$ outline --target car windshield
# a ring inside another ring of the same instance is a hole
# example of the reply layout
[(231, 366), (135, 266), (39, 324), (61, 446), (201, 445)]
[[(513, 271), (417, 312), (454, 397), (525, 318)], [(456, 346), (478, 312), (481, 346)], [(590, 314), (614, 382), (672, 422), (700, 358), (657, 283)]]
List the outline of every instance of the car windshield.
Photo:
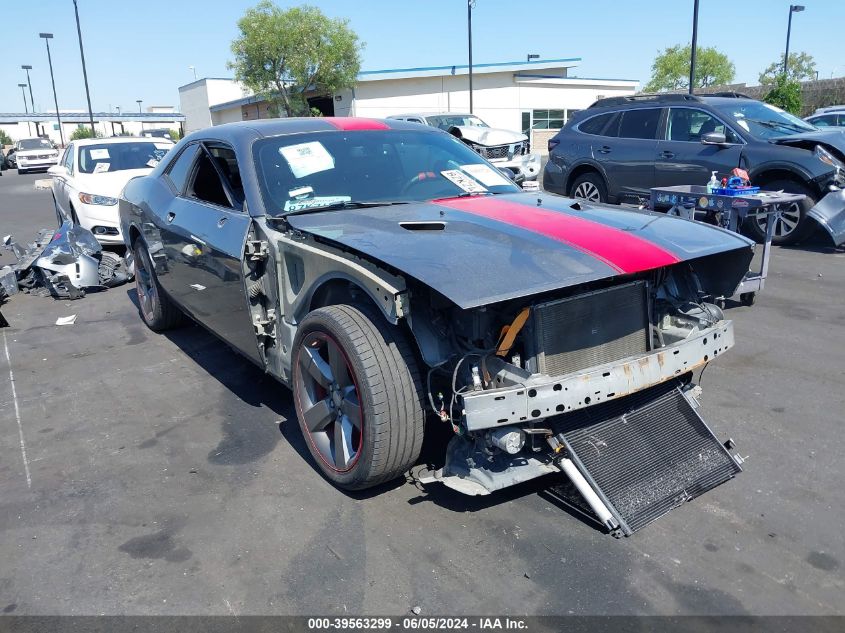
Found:
[(121, 170), (138, 169), (155, 167), (173, 145), (169, 143), (146, 141), (87, 145), (79, 148), (79, 171), (86, 174), (121, 171)]
[(756, 101), (738, 100), (734, 103), (724, 103), (716, 105), (717, 109), (730, 116), (746, 131), (755, 136), (763, 139), (776, 138), (798, 133), (818, 131), (816, 127), (772, 105)]
[(380, 130), (347, 132), (322, 132), (305, 135), (289, 135), (258, 140), (254, 146), (254, 159), (259, 183), (268, 215), (276, 216), (291, 212), (299, 213), (324, 208), (338, 208), (422, 201), (466, 195), (494, 194), (519, 191), (512, 181), (453, 136), (432, 131)]
[(441, 116), (431, 116), (427, 117), (428, 123), (433, 126), (447, 131), (452, 127), (489, 127), (486, 123), (477, 117), (472, 115), (443, 115)]
[(45, 139), (37, 138), (35, 139), (24, 139), (19, 142), (19, 150), (25, 150), (54, 149), (49, 140)]

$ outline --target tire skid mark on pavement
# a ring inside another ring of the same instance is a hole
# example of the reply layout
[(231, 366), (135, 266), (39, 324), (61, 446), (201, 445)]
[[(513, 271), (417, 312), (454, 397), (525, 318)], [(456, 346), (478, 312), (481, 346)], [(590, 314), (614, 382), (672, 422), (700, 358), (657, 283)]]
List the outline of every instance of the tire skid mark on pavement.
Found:
[(14, 375), (10, 356), (6, 332), (4, 329), (3, 336), (5, 355), (9, 370), (9, 378), (16, 420), (19, 433), (19, 441), (28, 489), (31, 489), (31, 475), (26, 451), (26, 447), (21, 420), (20, 411), (16, 390)]

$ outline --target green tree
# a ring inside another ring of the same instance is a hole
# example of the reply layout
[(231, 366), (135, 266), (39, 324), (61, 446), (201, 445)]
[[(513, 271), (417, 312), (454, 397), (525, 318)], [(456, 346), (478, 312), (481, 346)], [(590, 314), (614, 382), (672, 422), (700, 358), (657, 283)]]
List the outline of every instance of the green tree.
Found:
[[(667, 48), (656, 57), (652, 65), (652, 76), (644, 91), (649, 92), (671, 91), (688, 89), (691, 58), (691, 45), (678, 45)], [(694, 88), (702, 88), (707, 86), (728, 84), (733, 81), (735, 74), (735, 67), (728, 57), (713, 47), (699, 47), (697, 51), (696, 72)]]
[(174, 143), (180, 140), (181, 136), (178, 130), (176, 129), (170, 128), (172, 129), (169, 129), (170, 138)]
[(307, 115), (310, 111), (303, 92), (308, 91), (331, 95), (354, 85), (361, 63), (360, 56), (363, 45), (354, 31), (349, 28), (348, 20), (327, 18), (318, 8), (306, 5), (282, 10), (268, 0), (262, 0), (259, 4), (248, 10), (238, 22), (240, 34), (232, 43), (231, 48), (235, 60), (227, 66), (235, 71), (235, 77), (248, 88), (271, 102), (271, 109), (288, 116)]
[(779, 107), (797, 116), (800, 115), (802, 107), (801, 92), (801, 87), (799, 82), (789, 79), (782, 74), (776, 78), (774, 86), (764, 97), (765, 102)]
[[(816, 75), (816, 65), (813, 57), (805, 52), (794, 52), (789, 54), (789, 61), (787, 67), (787, 80), (799, 82), (803, 80), (814, 79)], [(779, 61), (771, 63), (760, 75), (758, 79), (761, 86), (771, 88), (776, 85), (776, 79), (783, 74), (783, 63), (784, 55), (781, 53)]]
[(71, 141), (94, 138), (101, 138), (102, 136), (101, 132), (94, 133), (89, 126), (85, 125), (86, 126), (80, 126), (75, 129), (71, 135), (70, 139)]
[(11, 145), (14, 143), (10, 136), (3, 130), (0, 130), (0, 147), (7, 145)]

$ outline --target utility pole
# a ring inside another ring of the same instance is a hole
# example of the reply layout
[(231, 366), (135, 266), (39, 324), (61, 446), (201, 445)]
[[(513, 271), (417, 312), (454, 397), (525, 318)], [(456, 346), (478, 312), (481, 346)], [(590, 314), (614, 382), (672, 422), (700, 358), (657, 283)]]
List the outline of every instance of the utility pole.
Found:
[(49, 40), (53, 38), (53, 33), (40, 33), (38, 37), (45, 39), (47, 49), (49, 66), (54, 97), (54, 101), (59, 130), (61, 145), (65, 145), (62, 126), (56, 92), (51, 56), (49, 44)]
[(96, 134), (93, 117), (90, 96), (84, 52), (77, 4), (77, 0), (73, 0), (76, 22), (80, 52), (84, 79), (90, 124), (92, 134)]
[(467, 0), (467, 7), (468, 39), (468, 65), (469, 87), (469, 113), (473, 114), (473, 57), (472, 34), (472, 10), (475, 4), (475, 0)]
[[(26, 94), (24, 89), (28, 86), (24, 83), (20, 83), (17, 85), (21, 88), (23, 100), (25, 108), (24, 113), (28, 114), (26, 98)], [(27, 121), (28, 127), (28, 131), (31, 135), (31, 126), (30, 121)]]
[(789, 12), (788, 26), (784, 59), (783, 70), (784, 77), (787, 77), (788, 61), (789, 51), (791, 31), (792, 13), (803, 12), (806, 8), (802, 5), (790, 5)]
[(690, 95), (694, 94), (696, 67), (697, 39), (699, 6), (699, 0), (694, 0), (694, 7), (693, 24), (691, 48), (691, 58), (689, 82), (689, 86), (688, 91)]
[(30, 102), (31, 108), (33, 113), (35, 113), (34, 99), (32, 93), (30, 77), (29, 72), (33, 67), (30, 65), (22, 65), (21, 68), (25, 70), (27, 77), (27, 83), (29, 90), (30, 98)]

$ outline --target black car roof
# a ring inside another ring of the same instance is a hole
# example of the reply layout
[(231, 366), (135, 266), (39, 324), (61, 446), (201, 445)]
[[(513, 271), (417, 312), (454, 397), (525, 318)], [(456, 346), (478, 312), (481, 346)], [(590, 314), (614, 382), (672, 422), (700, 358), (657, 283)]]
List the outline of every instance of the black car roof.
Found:
[(185, 139), (215, 139), (235, 144), (262, 138), (290, 134), (330, 131), (350, 131), (367, 129), (367, 122), (373, 124), (372, 129), (383, 129), (382, 124), (390, 129), (421, 131), (435, 133), (440, 132), (435, 128), (423, 128), (417, 124), (399, 120), (335, 117), (299, 117), (297, 118), (278, 118), (228, 123), (199, 130), (188, 135)]
[(727, 96), (693, 95), (674, 93), (652, 95), (633, 95), (626, 97), (613, 97), (600, 100), (591, 105), (587, 110), (582, 112), (613, 109), (620, 110), (638, 108), (648, 108), (674, 106), (685, 106), (706, 105), (717, 106), (734, 104), (738, 102), (750, 102), (756, 100), (741, 96)]

